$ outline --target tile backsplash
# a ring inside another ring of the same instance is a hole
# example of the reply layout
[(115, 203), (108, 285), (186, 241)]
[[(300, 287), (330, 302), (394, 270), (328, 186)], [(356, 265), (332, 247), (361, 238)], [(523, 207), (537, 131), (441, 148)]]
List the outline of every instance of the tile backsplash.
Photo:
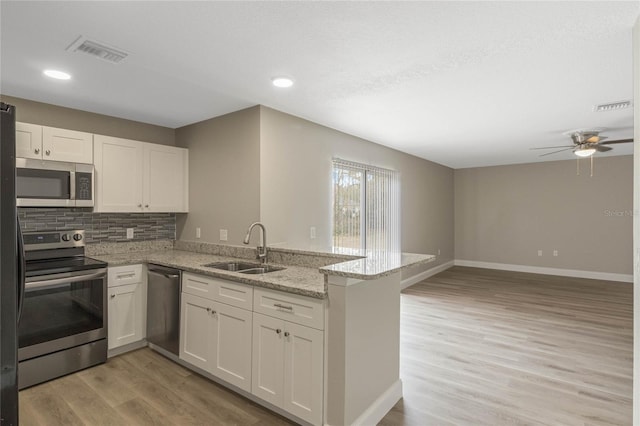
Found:
[[(84, 229), (87, 243), (97, 243), (131, 241), (166, 240), (175, 240), (176, 234), (176, 213), (94, 213), (91, 209), (81, 208), (18, 208), (18, 214), (23, 232), (50, 230), (61, 230)], [(126, 239), (126, 228), (134, 228), (134, 239)]]

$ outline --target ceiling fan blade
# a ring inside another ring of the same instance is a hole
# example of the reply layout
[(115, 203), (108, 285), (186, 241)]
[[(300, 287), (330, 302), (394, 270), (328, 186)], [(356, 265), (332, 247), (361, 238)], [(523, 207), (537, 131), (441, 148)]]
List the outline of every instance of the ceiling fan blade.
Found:
[(572, 148), (575, 146), (573, 145), (565, 145), (563, 146), (556, 146), (544, 147), (540, 147), (530, 148), (530, 150), (550, 149), (557, 148)]
[(547, 153), (540, 155), (540, 157), (554, 154), (565, 151), (570, 150), (574, 148), (575, 147), (571, 146), (560, 150)]
[(589, 146), (591, 149), (591, 147), (595, 149), (596, 151), (601, 152), (606, 152), (612, 150), (613, 148), (597, 144), (594, 144)]
[(600, 145), (608, 145), (626, 143), (631, 143), (635, 140), (633, 139), (624, 139), (620, 140), (616, 140), (604, 142), (600, 143)]

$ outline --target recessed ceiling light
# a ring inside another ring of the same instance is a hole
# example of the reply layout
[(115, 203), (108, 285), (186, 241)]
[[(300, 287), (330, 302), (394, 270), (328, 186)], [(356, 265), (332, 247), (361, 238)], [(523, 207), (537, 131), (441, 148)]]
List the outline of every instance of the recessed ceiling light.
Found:
[(53, 70), (49, 69), (42, 72), (49, 77), (56, 79), (63, 80), (67, 80), (71, 79), (71, 75), (65, 72), (64, 72), (57, 70)]
[(286, 88), (291, 87), (294, 83), (292, 79), (287, 77), (276, 77), (272, 78), (272, 84), (277, 87), (282, 88)]

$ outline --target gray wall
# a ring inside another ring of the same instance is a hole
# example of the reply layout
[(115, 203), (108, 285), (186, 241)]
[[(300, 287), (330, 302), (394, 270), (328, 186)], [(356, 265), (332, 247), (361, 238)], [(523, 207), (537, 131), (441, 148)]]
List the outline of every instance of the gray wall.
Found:
[[(261, 107), (260, 122), (261, 133), (260, 156), (260, 218), (269, 228), (269, 239), (272, 243), (295, 248), (325, 250), (331, 248), (331, 180), (332, 158), (337, 157), (399, 171), (401, 176), (402, 250), (408, 252), (435, 254), (441, 249), (441, 257), (428, 267), (453, 259), (454, 250), (453, 193), (453, 169), (416, 157), (265, 107)], [(310, 239), (310, 226), (315, 226), (317, 230), (317, 239)]]
[(4, 95), (0, 95), (0, 99), (5, 102), (16, 106), (17, 121), (48, 126), (130, 139), (167, 145), (175, 145), (175, 133), (174, 129), (88, 112), (49, 104)]
[[(581, 174), (577, 177), (575, 160), (455, 170), (455, 259), (533, 266), (626, 274), (632, 274), (633, 156), (615, 157), (595, 157), (594, 162), (594, 177), (589, 176), (588, 160), (581, 160)], [(553, 250), (558, 250), (559, 257), (552, 256)], [(537, 250), (543, 250), (543, 257), (538, 257)]]
[[(228, 229), (228, 241), (222, 243), (240, 245), (250, 224), (260, 219), (260, 151), (259, 106), (236, 112), (180, 128), (176, 130), (176, 140), (178, 145), (189, 149), (189, 215), (179, 215), (177, 225), (178, 238), (182, 240), (196, 240), (195, 227), (201, 227), (201, 241), (219, 243), (219, 229)], [(256, 243), (258, 236), (253, 236), (252, 244)]]

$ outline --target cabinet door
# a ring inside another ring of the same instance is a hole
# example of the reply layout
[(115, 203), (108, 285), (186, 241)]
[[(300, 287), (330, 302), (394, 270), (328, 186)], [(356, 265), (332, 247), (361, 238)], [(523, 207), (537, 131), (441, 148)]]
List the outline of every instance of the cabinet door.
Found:
[(108, 348), (111, 349), (131, 343), (139, 341), (144, 338), (144, 311), (143, 302), (142, 283), (132, 284), (109, 288), (108, 313)]
[(16, 122), (16, 157), (38, 159), (42, 159), (42, 126), (26, 123)]
[(284, 333), (284, 398), (283, 409), (313, 424), (321, 424), (322, 420), (323, 395), (324, 335), (322, 331), (308, 327), (286, 322)]
[(220, 303), (214, 302), (213, 322), (214, 330), (214, 337), (211, 341), (212, 361), (209, 372), (218, 377), (246, 391), (251, 392), (251, 356), (252, 334), (252, 312)]
[(253, 313), (252, 386), (252, 393), (258, 397), (277, 406), (281, 407), (283, 402), (283, 334), (284, 321), (256, 313)]
[(94, 139), (96, 188), (94, 212), (142, 212), (142, 178), (143, 172), (142, 167), (143, 143), (124, 139), (95, 135)]
[(47, 160), (93, 164), (93, 135), (89, 133), (43, 126), (42, 135), (42, 158)]
[(143, 200), (145, 211), (156, 212), (188, 212), (188, 149), (152, 144), (145, 144), (144, 159)]
[(211, 319), (213, 302), (185, 293), (181, 293), (181, 312), (180, 341), (180, 358), (190, 363), (195, 366), (208, 371), (211, 364), (211, 346), (212, 334)]

